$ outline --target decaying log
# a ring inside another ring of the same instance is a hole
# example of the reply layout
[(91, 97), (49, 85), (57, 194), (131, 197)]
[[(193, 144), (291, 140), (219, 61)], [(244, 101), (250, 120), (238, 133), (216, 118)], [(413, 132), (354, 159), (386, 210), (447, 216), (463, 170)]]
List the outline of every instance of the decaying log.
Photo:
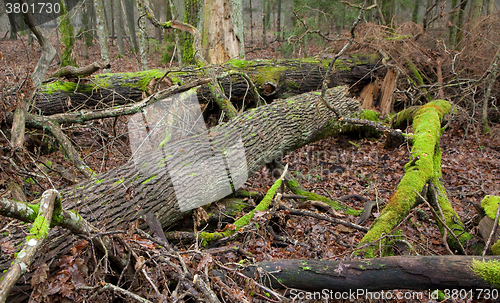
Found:
[(499, 257), (493, 256), (486, 257), (476, 256), (397, 256), (393, 257), (376, 258), (367, 260), (346, 260), (342, 261), (320, 260), (284, 260), (259, 262), (244, 269), (244, 275), (253, 278), (259, 276), (273, 287), (278, 288), (288, 287), (308, 291), (315, 291), (330, 290), (338, 292), (362, 290), (369, 291), (375, 291), (397, 289), (426, 290), (445, 289), (482, 289), (493, 288), (492, 284), (488, 282), (473, 271), (473, 260), (480, 261), (498, 261)]
[[(64, 209), (77, 210), (80, 215), (101, 230), (107, 231), (126, 227), (128, 223), (135, 221), (147, 213), (154, 213), (164, 228), (189, 213), (191, 209), (224, 197), (240, 186), (255, 172), (272, 160), (309, 143), (336, 134), (339, 130), (338, 123), (333, 114), (320, 102), (318, 94), (313, 92), (287, 99), (279, 100), (251, 111), (246, 112), (225, 124), (213, 128), (198, 135), (177, 141), (134, 158), (126, 164), (62, 191)], [(61, 231), (55, 228), (49, 233), (47, 253), (37, 259), (34, 266), (68, 252), (74, 240), (72, 235), (61, 235)], [(359, 103), (345, 96), (345, 86), (328, 90), (327, 99), (344, 115), (348, 115), (359, 110)], [(24, 234), (14, 229), (5, 241), (19, 242)], [(11, 261), (6, 255), (2, 255), (0, 261), (0, 270), (6, 269)]]
[[(127, 103), (141, 100), (147, 91), (148, 85), (153, 79), (159, 79), (163, 77), (166, 71), (158, 70), (151, 70), (133, 73), (121, 73), (97, 75), (89, 79), (81, 79), (75, 82), (57, 81), (41, 85), (35, 104), (31, 111), (48, 115), (86, 108), (121, 105)], [(268, 101), (279, 98), (287, 98), (291, 96), (319, 89), (329, 60), (307, 59), (298, 59), (294, 60), (256, 60), (252, 61), (238, 60), (232, 60), (215, 70), (221, 74), (232, 70), (245, 73), (252, 79), (261, 95)], [(379, 57), (364, 55), (352, 55), (337, 60), (334, 72), (330, 75), (329, 88), (341, 85), (355, 86), (360, 89), (366, 84), (373, 80), (374, 72), (379, 65)], [(245, 79), (235, 75), (221, 80), (224, 91), (231, 96), (231, 101), (236, 105), (240, 106), (245, 94), (250, 103), (254, 99)], [(165, 78), (163, 89), (172, 84), (182, 84), (204, 76), (201, 71), (188, 69), (178, 72), (170, 71)], [(198, 98), (202, 103), (214, 100), (208, 88), (205, 84), (198, 91)]]

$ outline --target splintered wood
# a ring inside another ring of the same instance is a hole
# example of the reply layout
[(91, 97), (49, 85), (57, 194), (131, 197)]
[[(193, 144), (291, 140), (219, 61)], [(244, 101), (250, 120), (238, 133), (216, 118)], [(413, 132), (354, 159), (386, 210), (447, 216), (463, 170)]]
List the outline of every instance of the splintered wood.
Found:
[(360, 100), (362, 104), (362, 108), (364, 109), (368, 109), (373, 110), (374, 108), (374, 102), (377, 98), (379, 93), (378, 82), (378, 80), (374, 81), (376, 82), (372, 82), (365, 86), (360, 94)]
[(382, 84), (381, 91), (381, 98), (380, 105), (381, 117), (387, 116), (391, 111), (393, 106), (394, 98), (394, 90), (397, 79), (397, 72), (392, 69), (388, 69), (387, 73)]

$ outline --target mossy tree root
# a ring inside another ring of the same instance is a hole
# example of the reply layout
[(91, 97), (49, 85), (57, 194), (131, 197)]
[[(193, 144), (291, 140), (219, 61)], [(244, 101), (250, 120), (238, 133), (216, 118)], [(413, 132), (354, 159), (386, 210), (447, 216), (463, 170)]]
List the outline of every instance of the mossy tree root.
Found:
[[(368, 258), (375, 256), (375, 250), (379, 245), (365, 245), (376, 242), (383, 236), (390, 233), (410, 212), (420, 201), (418, 197), (423, 191), (427, 183), (432, 182), (437, 188), (437, 200), (444, 215), (448, 226), (463, 243), (472, 237), (463, 230), (463, 226), (459, 221), (459, 217), (451, 206), (447, 198), (446, 192), (440, 181), (442, 176), (441, 167), (441, 152), (439, 144), (439, 139), (442, 134), (441, 123), (444, 115), (450, 113), (451, 105), (445, 100), (436, 100), (420, 107), (419, 110), (411, 109), (403, 111), (397, 115), (413, 119), (414, 141), (411, 153), (413, 158), (410, 162), (405, 165), (405, 174), (391, 198), (379, 217), (375, 221), (360, 243), (366, 247), (362, 250)], [(457, 247), (453, 236), (448, 235), (448, 243), (453, 247)]]

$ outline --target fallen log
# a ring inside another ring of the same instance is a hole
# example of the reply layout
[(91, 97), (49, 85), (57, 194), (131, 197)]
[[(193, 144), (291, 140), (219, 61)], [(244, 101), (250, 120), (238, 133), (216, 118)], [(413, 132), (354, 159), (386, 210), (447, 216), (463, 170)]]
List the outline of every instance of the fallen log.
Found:
[[(102, 231), (107, 231), (125, 227), (148, 213), (156, 214), (163, 228), (179, 220), (193, 209), (202, 205), (223, 198), (242, 185), (250, 176), (272, 160), (309, 143), (335, 134), (340, 131), (339, 123), (332, 112), (326, 108), (319, 99), (319, 95), (313, 92), (275, 102), (244, 113), (227, 123), (213, 128), (198, 135), (167, 144), (133, 159), (126, 164), (99, 175), (90, 180), (61, 191), (64, 209), (77, 211), (79, 215)], [(70, 250), (75, 237), (54, 227), (49, 233), (46, 253), (38, 257), (34, 264), (35, 267)], [(355, 113), (359, 108), (359, 103), (347, 97), (345, 86), (329, 89), (326, 98), (344, 115)], [(25, 234), (13, 227), (9, 236), (2, 239), (14, 243), (19, 242)], [(0, 256), (0, 271), (8, 268), (11, 260), (7, 254)]]
[[(161, 90), (173, 84), (183, 84), (196, 78), (203, 77), (203, 73), (198, 70), (169, 71), (160, 83), (155, 83), (165, 75), (166, 71), (156, 69), (132, 73), (101, 74), (89, 79), (80, 79), (76, 82), (58, 81), (41, 85), (32, 112), (48, 115), (86, 108), (122, 105), (128, 103), (141, 100), (144, 94), (151, 94), (151, 88), (158, 85)], [(319, 89), (328, 64), (330, 60), (308, 59), (299, 59), (295, 60), (256, 60), (252, 61), (238, 60), (232, 60), (217, 69), (220, 75), (233, 71), (247, 74), (254, 83), (260, 95), (269, 101), (279, 98), (286, 98), (295, 95)], [(379, 66), (379, 60), (377, 56), (363, 55), (352, 55), (337, 60), (335, 69), (329, 79), (329, 87), (344, 85), (362, 87), (373, 79), (374, 72)], [(224, 90), (234, 104), (241, 107), (241, 100), (246, 96), (248, 102), (253, 102), (252, 93), (245, 79), (236, 75), (231, 75), (220, 79)], [(213, 101), (213, 97), (206, 84), (198, 89), (198, 99), (203, 102)]]
[[(497, 266), (500, 258), (496, 256), (483, 257), (479, 256), (395, 256), (362, 260), (345, 260), (341, 261), (323, 260), (282, 260), (258, 262), (244, 269), (242, 273), (251, 278), (259, 277), (274, 288), (292, 288), (310, 292), (326, 290), (336, 292), (355, 291), (359, 290), (371, 292), (375, 291), (397, 289), (422, 290), (450, 289), (465, 290), (484, 290), (500, 286), (494, 269), (488, 274), (483, 273), (482, 266), (487, 265)], [(472, 295), (472, 291), (465, 293)]]

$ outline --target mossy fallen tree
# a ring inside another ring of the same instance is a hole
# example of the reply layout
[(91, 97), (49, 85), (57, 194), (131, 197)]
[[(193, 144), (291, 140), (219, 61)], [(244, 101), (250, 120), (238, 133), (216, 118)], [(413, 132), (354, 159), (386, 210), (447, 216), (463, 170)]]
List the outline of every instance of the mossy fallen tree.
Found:
[(376, 250), (380, 245), (379, 241), (385, 235), (391, 234), (395, 228), (410, 212), (416, 206), (429, 194), (427, 198), (444, 218), (446, 227), (439, 223), (441, 232), (446, 234), (448, 230), (454, 231), (447, 234), (447, 241), (450, 246), (457, 250), (470, 239), (471, 235), (465, 232), (458, 215), (452, 207), (447, 197), (446, 191), (441, 181), (442, 174), (441, 169), (441, 151), (439, 140), (444, 130), (440, 127), (444, 116), (450, 112), (451, 106), (447, 101), (437, 100), (417, 108), (410, 108), (399, 113), (395, 119), (399, 124), (403, 119), (412, 121), (414, 133), (412, 142), (413, 146), (411, 152), (412, 158), (410, 162), (405, 165), (405, 173), (395, 192), (391, 197), (387, 205), (373, 224), (368, 232), (363, 238), (360, 243), (366, 256), (371, 257), (376, 256)]
[(284, 260), (259, 262), (244, 269), (243, 274), (254, 279), (257, 275), (269, 285), (275, 288), (292, 288), (312, 292), (317, 291), (336, 292), (363, 291), (362, 296), (352, 298), (361, 300), (368, 292), (397, 289), (422, 290), (451, 289), (475, 290), (477, 289), (500, 288), (500, 267), (498, 257), (492, 256), (485, 257), (477, 256), (397, 256), (360, 260), (346, 260), (342, 261), (320, 260)]
[[(323, 105), (317, 93), (308, 93), (295, 97), (277, 101), (244, 113), (227, 123), (213, 128), (200, 134), (165, 145), (131, 160), (125, 164), (61, 192), (63, 199), (63, 208), (67, 210), (76, 210), (80, 216), (101, 230), (108, 230), (122, 229), (148, 213), (154, 213), (164, 228), (181, 219), (193, 209), (203, 204), (218, 200), (229, 194), (240, 186), (259, 169), (276, 158), (307, 144), (339, 133), (340, 125), (334, 114)], [(52, 228), (47, 241), (48, 253), (41, 256), (34, 262), (35, 266), (69, 251), (75, 238), (69, 234), (61, 236), (61, 231)], [(347, 97), (345, 86), (328, 90), (327, 100), (336, 107), (344, 117), (358, 112), (360, 103)], [(24, 237), (23, 233), (13, 227), (5, 241), (18, 242)], [(5, 255), (0, 255), (0, 271), (8, 268), (11, 260)]]
[[(121, 73), (97, 75), (89, 79), (82, 79), (72, 82), (59, 80), (41, 85), (32, 111), (46, 115), (55, 114), (77, 109), (120, 105), (141, 100), (144, 94), (149, 94), (156, 84), (162, 89), (175, 84), (182, 84), (204, 76), (201, 70), (187, 69), (180, 71), (170, 71), (164, 78), (166, 71), (157, 69), (132, 73)], [(268, 101), (279, 98), (287, 98), (291, 96), (319, 89), (329, 60), (309, 59), (298, 59), (294, 60), (232, 60), (216, 69), (220, 75), (230, 75), (219, 79), (226, 94), (231, 96), (231, 101), (241, 108), (241, 100), (246, 96), (247, 102), (255, 102), (246, 80), (240, 76), (229, 73), (233, 71), (247, 74), (254, 83), (260, 95)], [(330, 77), (329, 88), (341, 85), (357, 85), (361, 87), (372, 80), (374, 72), (379, 65), (379, 60), (377, 56), (362, 55), (353, 55), (337, 60), (335, 70)], [(212, 101), (213, 97), (207, 85), (198, 88), (198, 99), (203, 102)]]

